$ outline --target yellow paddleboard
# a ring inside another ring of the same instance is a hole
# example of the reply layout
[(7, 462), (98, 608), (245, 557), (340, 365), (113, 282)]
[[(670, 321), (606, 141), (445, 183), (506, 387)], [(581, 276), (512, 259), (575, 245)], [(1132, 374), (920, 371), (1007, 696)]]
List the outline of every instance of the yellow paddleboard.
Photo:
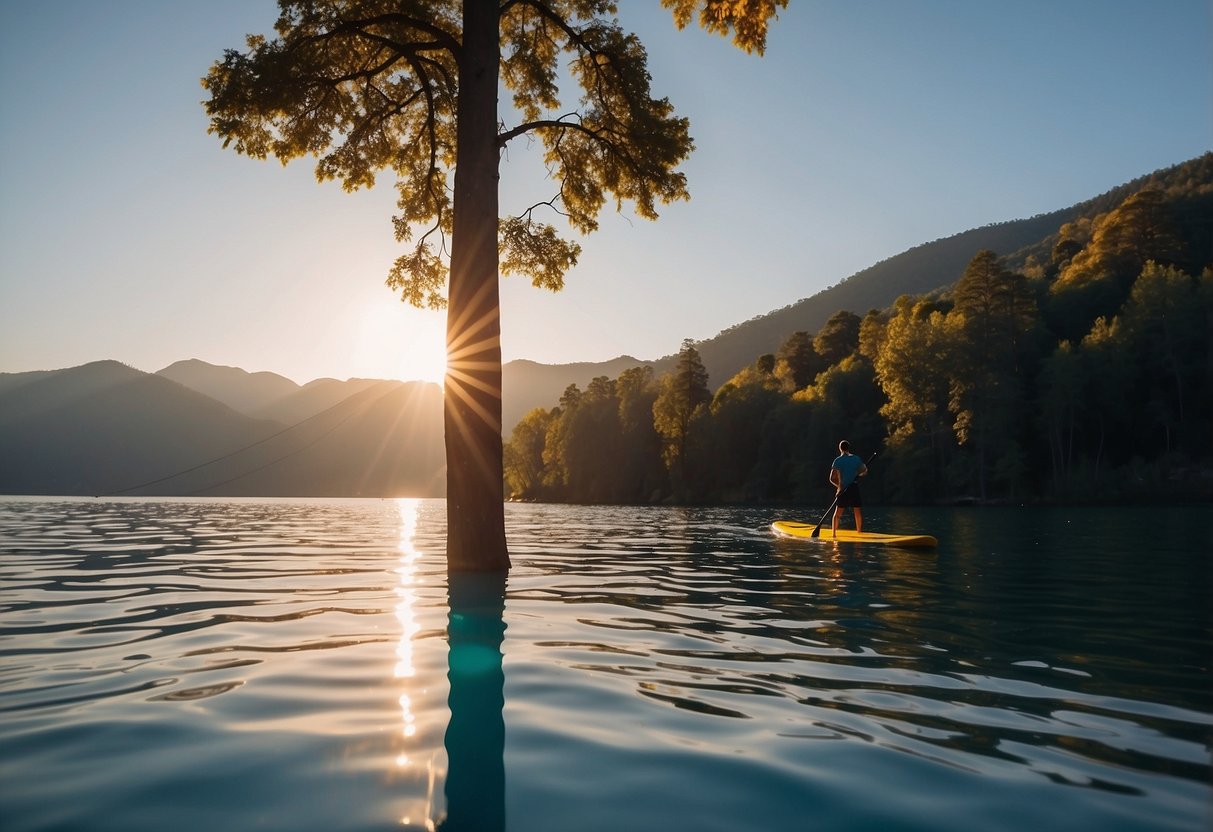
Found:
[(812, 534), (815, 524), (792, 521), (775, 521), (771, 527), (775, 533), (794, 538), (818, 540), (828, 542), (869, 543), (905, 547), (935, 547), (939, 543), (935, 537), (922, 534), (907, 535), (887, 534), (868, 532), (859, 533), (852, 529), (839, 529), (835, 535), (829, 523), (822, 525), (816, 537)]

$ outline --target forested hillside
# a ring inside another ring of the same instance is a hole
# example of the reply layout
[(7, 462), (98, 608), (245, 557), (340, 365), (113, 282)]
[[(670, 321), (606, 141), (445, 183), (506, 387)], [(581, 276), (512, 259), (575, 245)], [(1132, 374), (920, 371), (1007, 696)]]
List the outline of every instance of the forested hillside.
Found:
[[(1213, 154), (1145, 175), (1077, 205), (1034, 217), (985, 226), (917, 246), (863, 270), (825, 290), (780, 309), (729, 328), (697, 345), (713, 385), (718, 386), (762, 353), (773, 352), (794, 331), (816, 332), (837, 310), (851, 310), (861, 315), (872, 309), (886, 309), (900, 294), (920, 295), (955, 283), (976, 251), (991, 250), (1006, 258), (1009, 267), (1018, 272), (1047, 264), (1060, 237), (1088, 228), (1097, 216), (1109, 212), (1134, 193), (1147, 189), (1174, 193), (1179, 190), (1195, 194), (1200, 183), (1213, 183)], [(1205, 260), (1213, 256), (1208, 247), (1208, 224), (1213, 221), (1206, 194), (1203, 204), (1203, 221), (1197, 203), (1188, 205), (1189, 222), (1205, 223)], [(660, 374), (674, 367), (675, 355), (651, 363)]]
[(1036, 241), (1000, 253), (975, 244), (956, 275), (948, 276), (946, 258), (923, 265), (922, 289), (905, 293), (891, 307), (839, 306), (819, 328), (783, 332), (776, 348), (757, 352), (720, 387), (709, 386), (704, 345), (685, 342), (670, 372), (638, 367), (567, 388), (556, 407), (531, 410), (516, 427), (506, 449), (508, 490), (518, 498), (595, 502), (820, 500), (838, 439), (848, 438), (862, 454), (880, 450), (880, 473), (868, 487), (874, 499), (896, 502), (971, 501), (1199, 500), (1213, 498), (1213, 153), (1152, 175), (1061, 214), (1038, 218), (1044, 231)]

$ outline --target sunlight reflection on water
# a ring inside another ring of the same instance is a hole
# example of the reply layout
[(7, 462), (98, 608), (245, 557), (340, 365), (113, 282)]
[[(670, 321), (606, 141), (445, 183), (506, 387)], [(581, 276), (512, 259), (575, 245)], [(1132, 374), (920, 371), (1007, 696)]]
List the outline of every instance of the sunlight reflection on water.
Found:
[(1213, 691), (1210, 683), (1210, 580), (1208, 523), (1198, 510), (1171, 510), (1148, 537), (1126, 512), (869, 510), (867, 523), (935, 533), (942, 543), (935, 553), (777, 540), (767, 532), (773, 510), (509, 505), (507, 513), (514, 567), (506, 582), (448, 582), (443, 559), (445, 505), (433, 500), (88, 500), (4, 498), (0, 500), (0, 822), (3, 829), (412, 829), (638, 830), (815, 828), (1204, 830), (1209, 820)]
[(415, 499), (399, 499), (400, 533), (397, 595), (399, 599), (395, 611), (400, 633), (396, 651), (395, 677), (402, 682), (402, 691), (399, 697), (403, 746), (395, 761), (397, 767), (404, 770), (413, 767), (424, 773), (426, 791), (406, 807), (399, 821), (406, 827), (419, 824), (432, 831), (446, 811), (436, 787), (445, 779), (445, 759), (438, 749), (414, 748), (412, 740), (417, 734), (417, 715), (414, 711), (408, 685), (418, 674), (413, 660), (414, 640), (420, 631), (416, 608), (419, 602), (418, 586), (422, 579), (418, 573), (418, 563), (421, 557), (415, 541), (422, 501)]

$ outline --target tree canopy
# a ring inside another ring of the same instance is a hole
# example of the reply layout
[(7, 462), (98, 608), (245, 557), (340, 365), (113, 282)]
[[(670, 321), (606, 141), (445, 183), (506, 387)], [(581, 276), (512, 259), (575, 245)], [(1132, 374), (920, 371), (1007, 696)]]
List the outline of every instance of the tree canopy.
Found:
[[(276, 39), (250, 35), (247, 51), (227, 50), (204, 80), (211, 131), (240, 153), (262, 159), (272, 156), (284, 163), (305, 156), (315, 156), (318, 180), (338, 180), (347, 191), (373, 186), (380, 171), (393, 173), (399, 212), (393, 219), (397, 240), (410, 245), (393, 266), (387, 282), (413, 305), (442, 308), (449, 269), (449, 238), (453, 231), (453, 175), (458, 159), (459, 62), (467, 57), (458, 2), (407, 2), (364, 0), (336, 3), (313, 0), (281, 0)], [(542, 206), (564, 215), (575, 231), (595, 231), (599, 212), (608, 200), (632, 203), (640, 216), (655, 219), (659, 203), (688, 198), (685, 176), (675, 168), (692, 150), (688, 121), (675, 115), (669, 100), (652, 96), (644, 46), (615, 22), (600, 17), (615, 12), (611, 3), (512, 0), (500, 6), (500, 74), (512, 94), (516, 123), (495, 125), (496, 150), (527, 134), (539, 137), (556, 187), (551, 201)], [(578, 244), (562, 239), (553, 225), (535, 218), (539, 205), (523, 207), (501, 219), (498, 236), (502, 272), (528, 275), (536, 285), (558, 290), (580, 251)], [(581, 93), (577, 102), (565, 102), (560, 93), (561, 59), (572, 53), (567, 69)], [(680, 14), (694, 4), (676, 3)]]
[[(535, 285), (558, 290), (580, 254), (579, 244), (564, 238), (543, 212), (562, 215), (576, 233), (595, 231), (599, 212), (608, 202), (654, 220), (659, 204), (689, 198), (685, 176), (677, 168), (693, 149), (688, 122), (651, 91), (646, 50), (616, 19), (617, 4), (601, 0), (280, 0), (274, 38), (251, 34), (244, 50), (228, 49), (203, 80), (211, 133), (241, 154), (284, 162), (311, 155), (319, 180), (338, 180), (347, 191), (373, 186), (380, 171), (391, 172), (398, 195), (394, 234), (405, 246), (386, 281), (414, 306), (447, 307), (446, 439), (448, 464), (448, 567), (454, 570), (508, 568), (502, 507), (501, 376), (498, 274), (526, 274)], [(764, 51), (768, 24), (788, 0), (661, 0), (681, 28), (697, 16), (699, 24), (752, 52)], [(550, 200), (499, 214), (497, 180), (502, 149), (523, 135), (539, 138), (554, 187)], [(500, 114), (497, 101), (499, 79), (511, 93), (513, 111)], [(577, 93), (573, 101), (561, 89), (567, 75)]]

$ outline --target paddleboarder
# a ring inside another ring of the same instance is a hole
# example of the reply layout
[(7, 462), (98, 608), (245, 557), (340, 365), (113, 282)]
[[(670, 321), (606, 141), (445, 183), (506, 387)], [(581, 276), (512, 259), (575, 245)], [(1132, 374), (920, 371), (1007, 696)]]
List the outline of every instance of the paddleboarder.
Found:
[(858, 477), (866, 475), (868, 469), (862, 459), (852, 453), (848, 441), (842, 440), (839, 444), (839, 455), (832, 463), (829, 477), (830, 483), (836, 487), (837, 503), (832, 520), (832, 528), (836, 535), (842, 513), (846, 508), (850, 508), (854, 515), (857, 532), (862, 532), (862, 501), (858, 484)]

